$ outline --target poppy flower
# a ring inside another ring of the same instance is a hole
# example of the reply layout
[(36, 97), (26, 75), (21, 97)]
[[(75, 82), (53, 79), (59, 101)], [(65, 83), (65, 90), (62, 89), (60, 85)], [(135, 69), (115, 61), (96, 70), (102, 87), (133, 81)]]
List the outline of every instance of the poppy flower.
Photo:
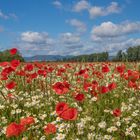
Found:
[(14, 81), (12, 81), (6, 84), (6, 88), (10, 90), (15, 88), (16, 84)]
[(79, 94), (81, 93), (77, 94), (75, 97), (75, 100), (80, 102), (84, 101), (85, 97), (85, 95), (83, 94)]
[(26, 64), (25, 66), (25, 70), (28, 71), (32, 71), (34, 68), (32, 64)]
[(17, 67), (20, 65), (20, 61), (18, 60), (12, 60), (10, 64), (11, 64), (11, 66), (16, 68)]
[(60, 116), (62, 119), (67, 120), (76, 120), (78, 113), (77, 109), (75, 108), (68, 108), (68, 109), (61, 113)]
[(137, 81), (139, 79), (140, 75), (138, 71), (134, 71), (128, 70), (128, 79), (132, 81), (133, 82)]
[(16, 48), (12, 48), (11, 50), (10, 48), (10, 53), (11, 55), (15, 55), (17, 53), (17, 49)]
[(25, 118), (24, 118), (20, 120), (20, 124), (24, 125), (27, 126), (25, 125), (30, 125), (35, 123), (35, 121), (33, 117), (27, 117)]
[(47, 125), (44, 129), (45, 134), (47, 135), (56, 133), (57, 128), (56, 127), (54, 124), (49, 123), (48, 125), (47, 123)]
[(8, 99), (15, 99), (15, 96), (13, 94), (9, 93), (7, 96)]
[(130, 88), (135, 88), (133, 89), (137, 88), (136, 82), (129, 81), (128, 84), (129, 89)]
[(88, 91), (89, 89), (92, 85), (92, 84), (88, 82), (84, 82), (84, 83), (83, 87), (85, 91)]
[(110, 70), (108, 66), (107, 65), (103, 65), (105, 66), (102, 66), (102, 72), (104, 73), (108, 73)]
[(116, 117), (119, 117), (121, 114), (121, 110), (117, 108), (118, 109), (114, 109), (113, 111), (113, 115)]
[(60, 114), (67, 109), (68, 109), (68, 104), (64, 102), (61, 102), (57, 104), (55, 109), (57, 114), (59, 115)]
[(109, 92), (109, 91), (108, 87), (104, 86), (100, 86), (102, 87), (99, 87), (99, 90), (101, 94), (105, 94), (105, 93)]
[(124, 72), (126, 68), (126, 66), (125, 65), (121, 65), (116, 67), (116, 71), (120, 73), (124, 73)]
[(11, 67), (7, 67), (3, 69), (1, 73), (2, 76), (6, 76), (13, 72), (15, 70)]
[(18, 124), (14, 122), (13, 122), (7, 126), (6, 131), (6, 137), (9, 138), (15, 136), (17, 137), (18, 136), (22, 133), (25, 129), (24, 125)]
[(69, 88), (69, 84), (66, 82), (61, 83), (63, 82), (58, 82), (53, 85), (53, 89), (55, 90), (56, 94), (61, 95), (62, 94), (66, 94), (68, 92)]
[(111, 82), (113, 83), (108, 84), (108, 87), (110, 91), (116, 88), (116, 86), (117, 86), (115, 82)]
[(84, 70), (80, 70), (78, 73), (78, 75), (82, 75), (86, 73), (86, 69), (82, 69)]
[(70, 108), (67, 103), (63, 102), (61, 102), (57, 104), (56, 107), (56, 112), (59, 117), (65, 120), (75, 120), (77, 117), (78, 112), (76, 108)]
[(42, 76), (46, 77), (47, 73), (46, 70), (38, 70), (38, 74), (41, 76)]

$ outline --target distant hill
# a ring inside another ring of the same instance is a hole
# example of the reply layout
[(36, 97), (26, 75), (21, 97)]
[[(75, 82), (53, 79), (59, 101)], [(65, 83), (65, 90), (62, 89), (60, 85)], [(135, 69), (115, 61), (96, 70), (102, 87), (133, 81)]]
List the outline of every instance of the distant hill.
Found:
[(60, 61), (66, 58), (71, 58), (74, 56), (68, 56), (54, 55), (34, 55), (36, 56), (28, 57), (24, 57), (25, 61)]
[[(88, 55), (84, 55), (72, 56), (73, 55), (69, 56), (71, 55), (66, 56), (56, 55), (37, 55), (29, 57), (24, 57), (24, 60), (27, 61), (62, 61), (67, 60), (65, 61), (70, 60), (72, 60), (76, 58), (79, 58), (80, 56), (80, 58), (84, 56), (88, 57), (92, 55), (92, 54)], [(115, 57), (111, 56), (108, 56), (110, 57), (107, 59), (111, 60)]]

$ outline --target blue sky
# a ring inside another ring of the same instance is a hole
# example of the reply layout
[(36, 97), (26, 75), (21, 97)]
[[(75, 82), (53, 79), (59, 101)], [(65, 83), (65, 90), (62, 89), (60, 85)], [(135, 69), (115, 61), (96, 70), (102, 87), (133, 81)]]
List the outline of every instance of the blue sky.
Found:
[(29, 56), (42, 54), (43, 55), (71, 55), (88, 54), (97, 52), (108, 51), (112, 55), (116, 53), (120, 49), (124, 50), (129, 47), (132, 46), (140, 45), (140, 17), (139, 12), (140, 0), (118, 0), (114, 1), (110, 0), (0, 0), (0, 50), (4, 50), (8, 48), (17, 47), (24, 56)]

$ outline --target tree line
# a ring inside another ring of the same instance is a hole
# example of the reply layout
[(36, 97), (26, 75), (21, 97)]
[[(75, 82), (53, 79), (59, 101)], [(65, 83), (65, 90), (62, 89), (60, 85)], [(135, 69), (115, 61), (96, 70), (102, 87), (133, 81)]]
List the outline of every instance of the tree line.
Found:
[(121, 50), (119, 50), (116, 56), (113, 60), (114, 61), (130, 61), (131, 62), (140, 61), (140, 46), (136, 46), (134, 47), (130, 47), (124, 52)]
[(109, 56), (108, 52), (104, 52), (100, 53), (95, 53), (88, 55), (83, 55), (75, 56), (71, 58), (64, 58), (63, 61), (66, 62), (64, 61), (69, 61), (84, 62), (98, 62), (107, 61)]
[(91, 54), (87, 55), (83, 55), (75, 56), (71, 58), (65, 59), (67, 58), (63, 59), (63, 61), (67, 61), (82, 62), (98, 62), (113, 61), (127, 61), (131, 62), (140, 61), (140, 46), (133, 46), (135, 47), (130, 47), (125, 51), (119, 50), (116, 55), (111, 57), (108, 52), (96, 53)]

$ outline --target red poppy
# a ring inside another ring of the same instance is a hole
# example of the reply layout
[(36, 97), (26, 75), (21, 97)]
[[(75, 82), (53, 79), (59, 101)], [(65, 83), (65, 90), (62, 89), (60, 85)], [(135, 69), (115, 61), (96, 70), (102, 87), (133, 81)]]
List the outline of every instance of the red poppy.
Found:
[(16, 84), (14, 81), (12, 81), (6, 84), (6, 88), (10, 90), (15, 88)]
[(3, 69), (1, 73), (2, 76), (6, 76), (10, 74), (10, 73), (14, 71), (15, 70), (11, 67), (7, 67)]
[(56, 133), (57, 128), (56, 127), (54, 124), (49, 123), (49, 125), (48, 123), (44, 130), (45, 134), (47, 135)]
[(25, 129), (24, 125), (18, 124), (14, 122), (13, 122), (7, 126), (6, 131), (6, 136), (7, 138), (11, 137), (16, 136), (16, 137), (20, 135)]
[(75, 108), (70, 108), (66, 110), (61, 114), (60, 113), (60, 117), (65, 120), (76, 120), (78, 113), (77, 109)]
[(61, 83), (63, 82), (58, 82), (53, 85), (53, 89), (55, 90), (56, 94), (62, 95), (60, 94), (66, 94), (68, 92), (69, 88), (69, 84), (66, 82)]
[(116, 88), (117, 86), (115, 82), (111, 82), (113, 83), (108, 84), (108, 87), (110, 91)]
[(124, 73), (126, 66), (125, 65), (121, 65), (116, 67), (117, 72), (122, 73)]
[(38, 74), (41, 76), (42, 76), (46, 77), (47, 73), (46, 70), (38, 70)]
[(128, 70), (128, 76), (129, 80), (131, 80), (133, 82), (137, 81), (140, 77), (140, 75), (138, 71), (134, 71)]
[(83, 87), (85, 91), (88, 91), (89, 89), (92, 85), (90, 82), (84, 82), (84, 83)]
[(108, 66), (107, 65), (103, 65), (105, 66), (102, 66), (102, 72), (104, 73), (108, 73), (110, 70)]
[(80, 102), (84, 101), (85, 97), (85, 95), (83, 94), (78, 94), (74, 97), (76, 98), (74, 99)]
[(77, 117), (78, 112), (76, 108), (70, 108), (67, 103), (63, 102), (61, 102), (57, 104), (56, 107), (56, 112), (59, 117), (65, 120), (75, 120)]
[(9, 93), (6, 97), (9, 99), (15, 99), (15, 96), (13, 94)]
[(131, 88), (132, 88), (136, 89), (137, 87), (136, 82), (129, 81), (128, 83), (128, 87)]
[(19, 71), (18, 72), (17, 70), (16, 75), (22, 76), (25, 76), (26, 75), (25, 71), (21, 70)]
[(60, 114), (67, 109), (68, 109), (68, 104), (64, 102), (61, 102), (57, 104), (55, 109), (57, 114), (59, 115)]
[(30, 78), (32, 79), (36, 79), (38, 75), (37, 74), (35, 71), (34, 73), (30, 74)]
[(24, 126), (29, 125), (36, 123), (35, 122), (35, 121), (33, 117), (27, 117), (22, 119), (21, 118), (20, 123), (22, 125), (26, 125)]
[(118, 109), (114, 109), (113, 111), (113, 115), (116, 117), (119, 117), (121, 114), (121, 110), (117, 108)]
[(17, 53), (17, 49), (16, 48), (12, 48), (10, 51), (11, 56), (12, 55), (15, 55)]
[(82, 75), (86, 73), (86, 69), (82, 69), (84, 70), (80, 70), (78, 73), (78, 75)]
[(17, 49), (16, 48), (12, 48), (10, 51), (11, 56), (12, 55), (15, 55), (17, 53)]
[(9, 65), (9, 62), (5, 61), (7, 62), (0, 62), (0, 66), (3, 67), (5, 67)]
[(11, 64), (11, 66), (16, 68), (17, 67), (20, 65), (20, 61), (18, 60), (12, 60), (10, 64)]
[(100, 86), (102, 87), (99, 87), (99, 90), (101, 94), (105, 94), (105, 93), (109, 92), (109, 91), (108, 87), (104, 86)]
[(26, 64), (25, 66), (25, 70), (28, 71), (32, 71), (34, 68), (32, 64)]

